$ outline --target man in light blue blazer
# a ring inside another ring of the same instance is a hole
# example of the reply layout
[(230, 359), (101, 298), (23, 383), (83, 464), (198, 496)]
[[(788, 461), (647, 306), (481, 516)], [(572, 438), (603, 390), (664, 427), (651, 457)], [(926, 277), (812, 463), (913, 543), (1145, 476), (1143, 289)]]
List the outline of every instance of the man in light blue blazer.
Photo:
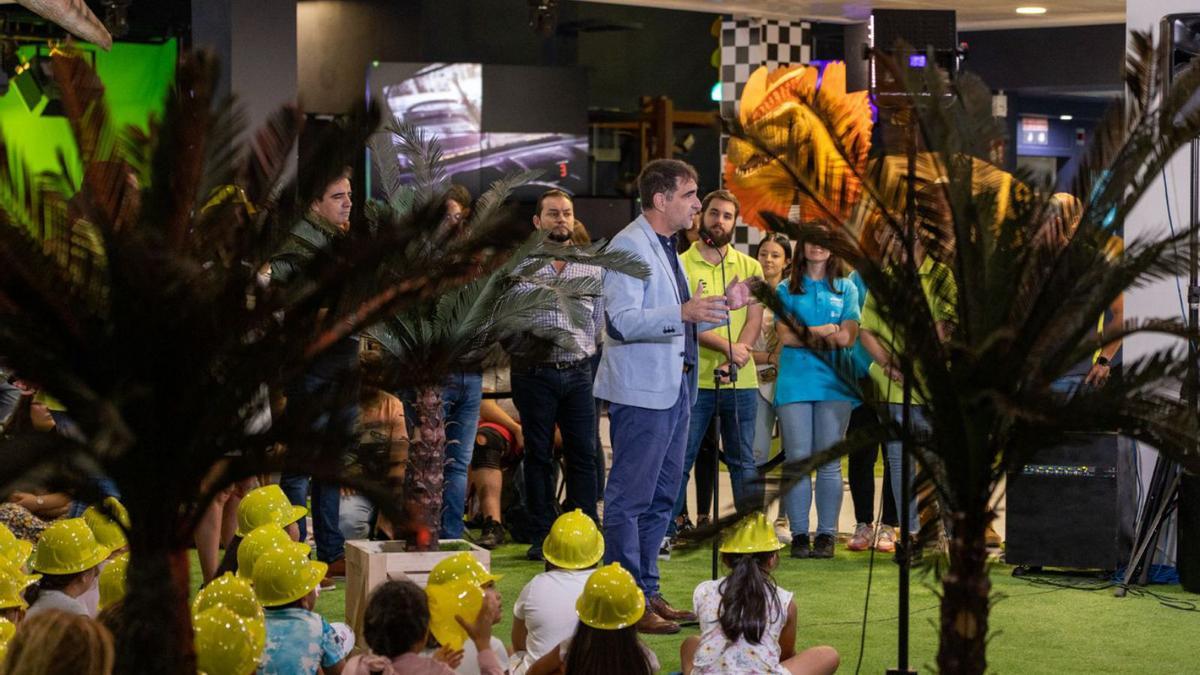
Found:
[(637, 254), (650, 268), (651, 274), (643, 280), (609, 270), (604, 277), (606, 327), (603, 353), (595, 379), (594, 396), (609, 401), (613, 462), (604, 496), (605, 562), (618, 562), (632, 574), (646, 594), (648, 610), (637, 624), (639, 631), (650, 633), (678, 633), (678, 622), (695, 620), (693, 613), (674, 609), (660, 595), (657, 556), (679, 490), (691, 408), (697, 394), (698, 334), (724, 323), (729, 311), (745, 305), (749, 297), (745, 284), (731, 283), (726, 296), (707, 296), (692, 292), (676, 253), (675, 234), (688, 228), (700, 207), (695, 169), (679, 160), (655, 160), (646, 165), (637, 179), (643, 214), (614, 237), (609, 247)]

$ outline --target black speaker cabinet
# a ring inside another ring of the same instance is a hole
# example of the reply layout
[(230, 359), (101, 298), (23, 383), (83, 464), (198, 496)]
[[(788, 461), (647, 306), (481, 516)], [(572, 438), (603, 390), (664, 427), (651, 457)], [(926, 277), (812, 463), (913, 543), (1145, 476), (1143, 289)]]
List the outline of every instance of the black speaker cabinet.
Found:
[(1181, 478), (1178, 497), (1178, 525), (1176, 563), (1181, 585), (1186, 590), (1193, 593), (1200, 593), (1200, 477), (1185, 473)]
[(1131, 546), (1137, 502), (1136, 467), (1132, 442), (1115, 434), (1082, 435), (1065, 445), (1037, 453), (1019, 470), (1008, 474), (1006, 514), (1006, 562), (1016, 565), (1111, 570), (1127, 562)]

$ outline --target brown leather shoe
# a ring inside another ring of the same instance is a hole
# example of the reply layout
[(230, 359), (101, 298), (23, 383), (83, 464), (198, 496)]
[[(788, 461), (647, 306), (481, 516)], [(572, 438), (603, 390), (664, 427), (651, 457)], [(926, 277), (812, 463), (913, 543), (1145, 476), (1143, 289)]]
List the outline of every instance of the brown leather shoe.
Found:
[(671, 622), (694, 622), (698, 619), (692, 611), (680, 610), (671, 607), (665, 599), (661, 595), (657, 595), (650, 598), (649, 603), (649, 607), (659, 616)]
[(344, 579), (346, 574), (345, 563), (345, 558), (340, 558), (328, 564), (328, 568), (325, 577), (332, 580), (339, 579)]
[(635, 625), (636, 630), (641, 633), (652, 634), (674, 634), (680, 632), (681, 628), (677, 623), (664, 619), (653, 611), (648, 609), (641, 618)]

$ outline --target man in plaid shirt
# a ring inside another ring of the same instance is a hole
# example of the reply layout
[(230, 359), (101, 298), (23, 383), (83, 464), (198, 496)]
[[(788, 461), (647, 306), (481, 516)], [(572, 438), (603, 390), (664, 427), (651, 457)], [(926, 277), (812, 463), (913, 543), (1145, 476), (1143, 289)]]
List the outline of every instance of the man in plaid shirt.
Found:
[[(576, 342), (572, 349), (553, 348), (546, 360), (538, 362), (521, 361), (514, 357), (511, 369), (513, 401), (519, 413), (524, 437), (524, 472), (527, 508), (531, 518), (532, 545), (526, 555), (531, 560), (542, 560), (542, 543), (556, 516), (553, 450), (556, 424), (561, 433), (565, 462), (566, 510), (580, 509), (593, 519), (597, 519), (596, 440), (596, 418), (590, 362), (603, 329), (603, 297), (584, 300), (592, 312), (583, 326), (576, 326), (558, 309), (542, 313), (533, 322), (535, 326), (560, 328), (570, 333)], [(575, 220), (571, 197), (560, 189), (546, 191), (539, 199), (532, 223), (540, 230), (546, 231), (548, 240), (562, 246), (572, 246), (571, 237)], [(556, 260), (538, 271), (537, 275), (554, 276), (560, 279), (590, 277), (601, 280), (600, 267)]]

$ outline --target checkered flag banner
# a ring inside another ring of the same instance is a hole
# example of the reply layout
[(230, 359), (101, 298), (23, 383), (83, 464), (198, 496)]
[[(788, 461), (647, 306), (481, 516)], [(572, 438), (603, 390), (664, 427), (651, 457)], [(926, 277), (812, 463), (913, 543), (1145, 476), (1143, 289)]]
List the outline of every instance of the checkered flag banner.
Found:
[[(736, 15), (723, 17), (720, 40), (721, 58), (721, 89), (720, 112), (723, 117), (736, 116), (743, 88), (753, 70), (764, 65), (773, 70), (782, 66), (807, 64), (811, 59), (811, 24), (807, 22), (770, 20)], [(734, 246), (745, 253), (754, 254), (763, 232), (749, 227), (739, 220), (734, 232)], [(728, 138), (723, 136), (721, 140), (722, 167)]]

